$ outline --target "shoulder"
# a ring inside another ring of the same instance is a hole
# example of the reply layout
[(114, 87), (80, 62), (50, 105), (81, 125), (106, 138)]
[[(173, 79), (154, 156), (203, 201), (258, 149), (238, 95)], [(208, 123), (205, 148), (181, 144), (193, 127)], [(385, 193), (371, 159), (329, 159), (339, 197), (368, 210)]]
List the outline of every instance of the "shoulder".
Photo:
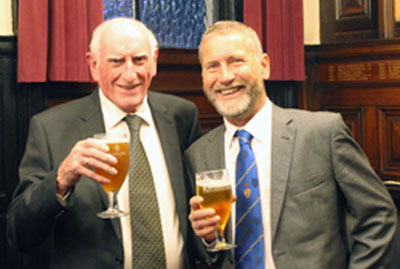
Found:
[(337, 124), (342, 124), (343, 120), (341, 114), (339, 113), (323, 111), (310, 111), (298, 109), (287, 109), (274, 106), (272, 112), (273, 123), (277, 124), (281, 124), (289, 126), (294, 127), (300, 130), (309, 130), (331, 128)]
[(223, 124), (213, 129), (202, 136), (194, 142), (191, 145), (187, 150), (187, 154), (191, 155), (191, 152), (196, 152), (206, 150), (208, 145), (215, 145), (221, 143), (223, 143), (224, 137), (225, 126)]
[(298, 141), (303, 141), (307, 143), (315, 143), (315, 141), (330, 141), (336, 137), (351, 137), (352, 135), (350, 130), (343, 120), (341, 114), (333, 112), (320, 111), (316, 112), (297, 109), (285, 109), (274, 106), (272, 113), (272, 124), (273, 134), (279, 136), (286, 132), (295, 133)]
[(90, 95), (65, 103), (54, 106), (43, 111), (33, 116), (32, 119), (48, 122), (52, 122), (53, 121), (57, 122), (61, 120), (64, 121), (78, 117), (85, 114), (88, 114), (91, 109), (97, 112), (101, 113), (100, 105), (99, 104), (98, 97), (95, 92)]
[(185, 152), (185, 157), (186, 163), (190, 171), (194, 172), (220, 168), (225, 167), (224, 144), (224, 132), (225, 128), (224, 125), (222, 125), (210, 131), (194, 142)]

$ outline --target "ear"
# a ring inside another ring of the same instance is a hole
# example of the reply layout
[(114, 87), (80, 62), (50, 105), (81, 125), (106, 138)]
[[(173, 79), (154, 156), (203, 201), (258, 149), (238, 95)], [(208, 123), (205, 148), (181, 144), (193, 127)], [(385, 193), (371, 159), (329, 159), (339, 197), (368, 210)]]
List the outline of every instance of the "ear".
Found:
[(151, 74), (153, 78), (154, 77), (155, 77), (157, 73), (157, 62), (159, 54), (159, 50), (158, 48), (154, 51), (154, 55), (152, 61), (153, 59), (153, 69)]
[(95, 54), (91, 52), (87, 52), (85, 56), (86, 58), (87, 63), (90, 69), (91, 73), (92, 76), (95, 81), (98, 81), (97, 63), (97, 58)]
[(262, 74), (263, 79), (265, 80), (269, 79), (270, 75), (270, 60), (269, 56), (265, 53), (264, 53), (261, 58)]

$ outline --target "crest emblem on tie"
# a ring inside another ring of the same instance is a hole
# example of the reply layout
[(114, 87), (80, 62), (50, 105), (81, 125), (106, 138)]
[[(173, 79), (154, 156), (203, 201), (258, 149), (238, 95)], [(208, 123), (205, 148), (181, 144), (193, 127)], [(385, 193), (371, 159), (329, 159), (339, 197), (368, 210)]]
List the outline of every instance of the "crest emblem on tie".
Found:
[(244, 194), (246, 198), (249, 198), (251, 195), (251, 189), (248, 188), (244, 190)]
[(245, 183), (244, 195), (247, 199), (248, 198), (251, 196), (251, 190), (252, 189), (248, 188), (248, 184), (246, 183)]

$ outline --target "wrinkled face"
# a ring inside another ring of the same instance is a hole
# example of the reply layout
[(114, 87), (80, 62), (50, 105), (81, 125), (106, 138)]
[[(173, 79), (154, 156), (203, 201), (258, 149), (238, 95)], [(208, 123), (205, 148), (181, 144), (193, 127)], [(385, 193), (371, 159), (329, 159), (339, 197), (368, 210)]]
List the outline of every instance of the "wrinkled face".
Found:
[(258, 56), (253, 47), (246, 41), (246, 37), (241, 33), (233, 33), (226, 35), (216, 33), (208, 37), (201, 45), (202, 55), (201, 60), (202, 68), (203, 88), (205, 93), (210, 101), (216, 108), (219, 113), (232, 123), (238, 126), (243, 126), (257, 111), (261, 109), (265, 102), (266, 96), (264, 85), (264, 79), (268, 79), (269, 75), (269, 59), (267, 55)]
[(103, 35), (100, 44), (98, 53), (88, 53), (87, 58), (93, 77), (98, 83), (105, 96), (125, 112), (130, 113), (136, 112), (140, 108), (149, 88), (152, 79), (156, 74), (156, 68), (158, 52), (152, 53), (152, 48), (148, 39), (148, 35), (140, 29), (136, 29), (132, 27), (127, 27), (124, 29), (108, 29)]

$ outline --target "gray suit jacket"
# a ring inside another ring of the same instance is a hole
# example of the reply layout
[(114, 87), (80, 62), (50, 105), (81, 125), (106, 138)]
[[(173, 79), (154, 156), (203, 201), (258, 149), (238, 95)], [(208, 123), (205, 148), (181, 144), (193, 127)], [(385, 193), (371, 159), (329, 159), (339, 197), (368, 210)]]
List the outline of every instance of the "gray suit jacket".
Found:
[[(377, 177), (361, 149), (352, 138), (340, 115), (326, 112), (312, 112), (290, 109), (283, 109), (273, 105), (272, 114), (271, 181), (271, 207), (272, 255), (277, 269), (296, 268), (329, 269), (348, 268), (386, 268), (390, 258), (392, 241), (396, 227), (396, 211), (392, 200), (381, 180)], [(185, 154), (188, 168), (192, 175), (198, 171), (225, 167), (224, 148), (224, 126), (220, 126), (192, 144)], [(231, 259), (226, 259), (224, 266), (229, 268)]]
[[(91, 95), (66, 104), (57, 106), (35, 116), (31, 119), (30, 130), (25, 153), (19, 169), (20, 181), (9, 208), (7, 225), (9, 242), (19, 250), (27, 251), (46, 241), (51, 243), (51, 267), (58, 268), (121, 268), (123, 264), (123, 251), (119, 219), (103, 220), (97, 217), (96, 213), (104, 210), (108, 204), (106, 195), (101, 186), (92, 180), (83, 177), (79, 183), (75, 185), (66, 206), (62, 206), (57, 199), (55, 189), (57, 169), (76, 142), (100, 132), (104, 132), (104, 125), (97, 90)], [(184, 250), (185, 264), (188, 268), (193, 267), (194, 261), (190, 226), (187, 219), (188, 213), (188, 196), (182, 156), (184, 151), (201, 133), (197, 109), (194, 104), (177, 97), (153, 92), (148, 92), (148, 100), (161, 142), (175, 198), (176, 208), (179, 217), (180, 229), (185, 243)]]

